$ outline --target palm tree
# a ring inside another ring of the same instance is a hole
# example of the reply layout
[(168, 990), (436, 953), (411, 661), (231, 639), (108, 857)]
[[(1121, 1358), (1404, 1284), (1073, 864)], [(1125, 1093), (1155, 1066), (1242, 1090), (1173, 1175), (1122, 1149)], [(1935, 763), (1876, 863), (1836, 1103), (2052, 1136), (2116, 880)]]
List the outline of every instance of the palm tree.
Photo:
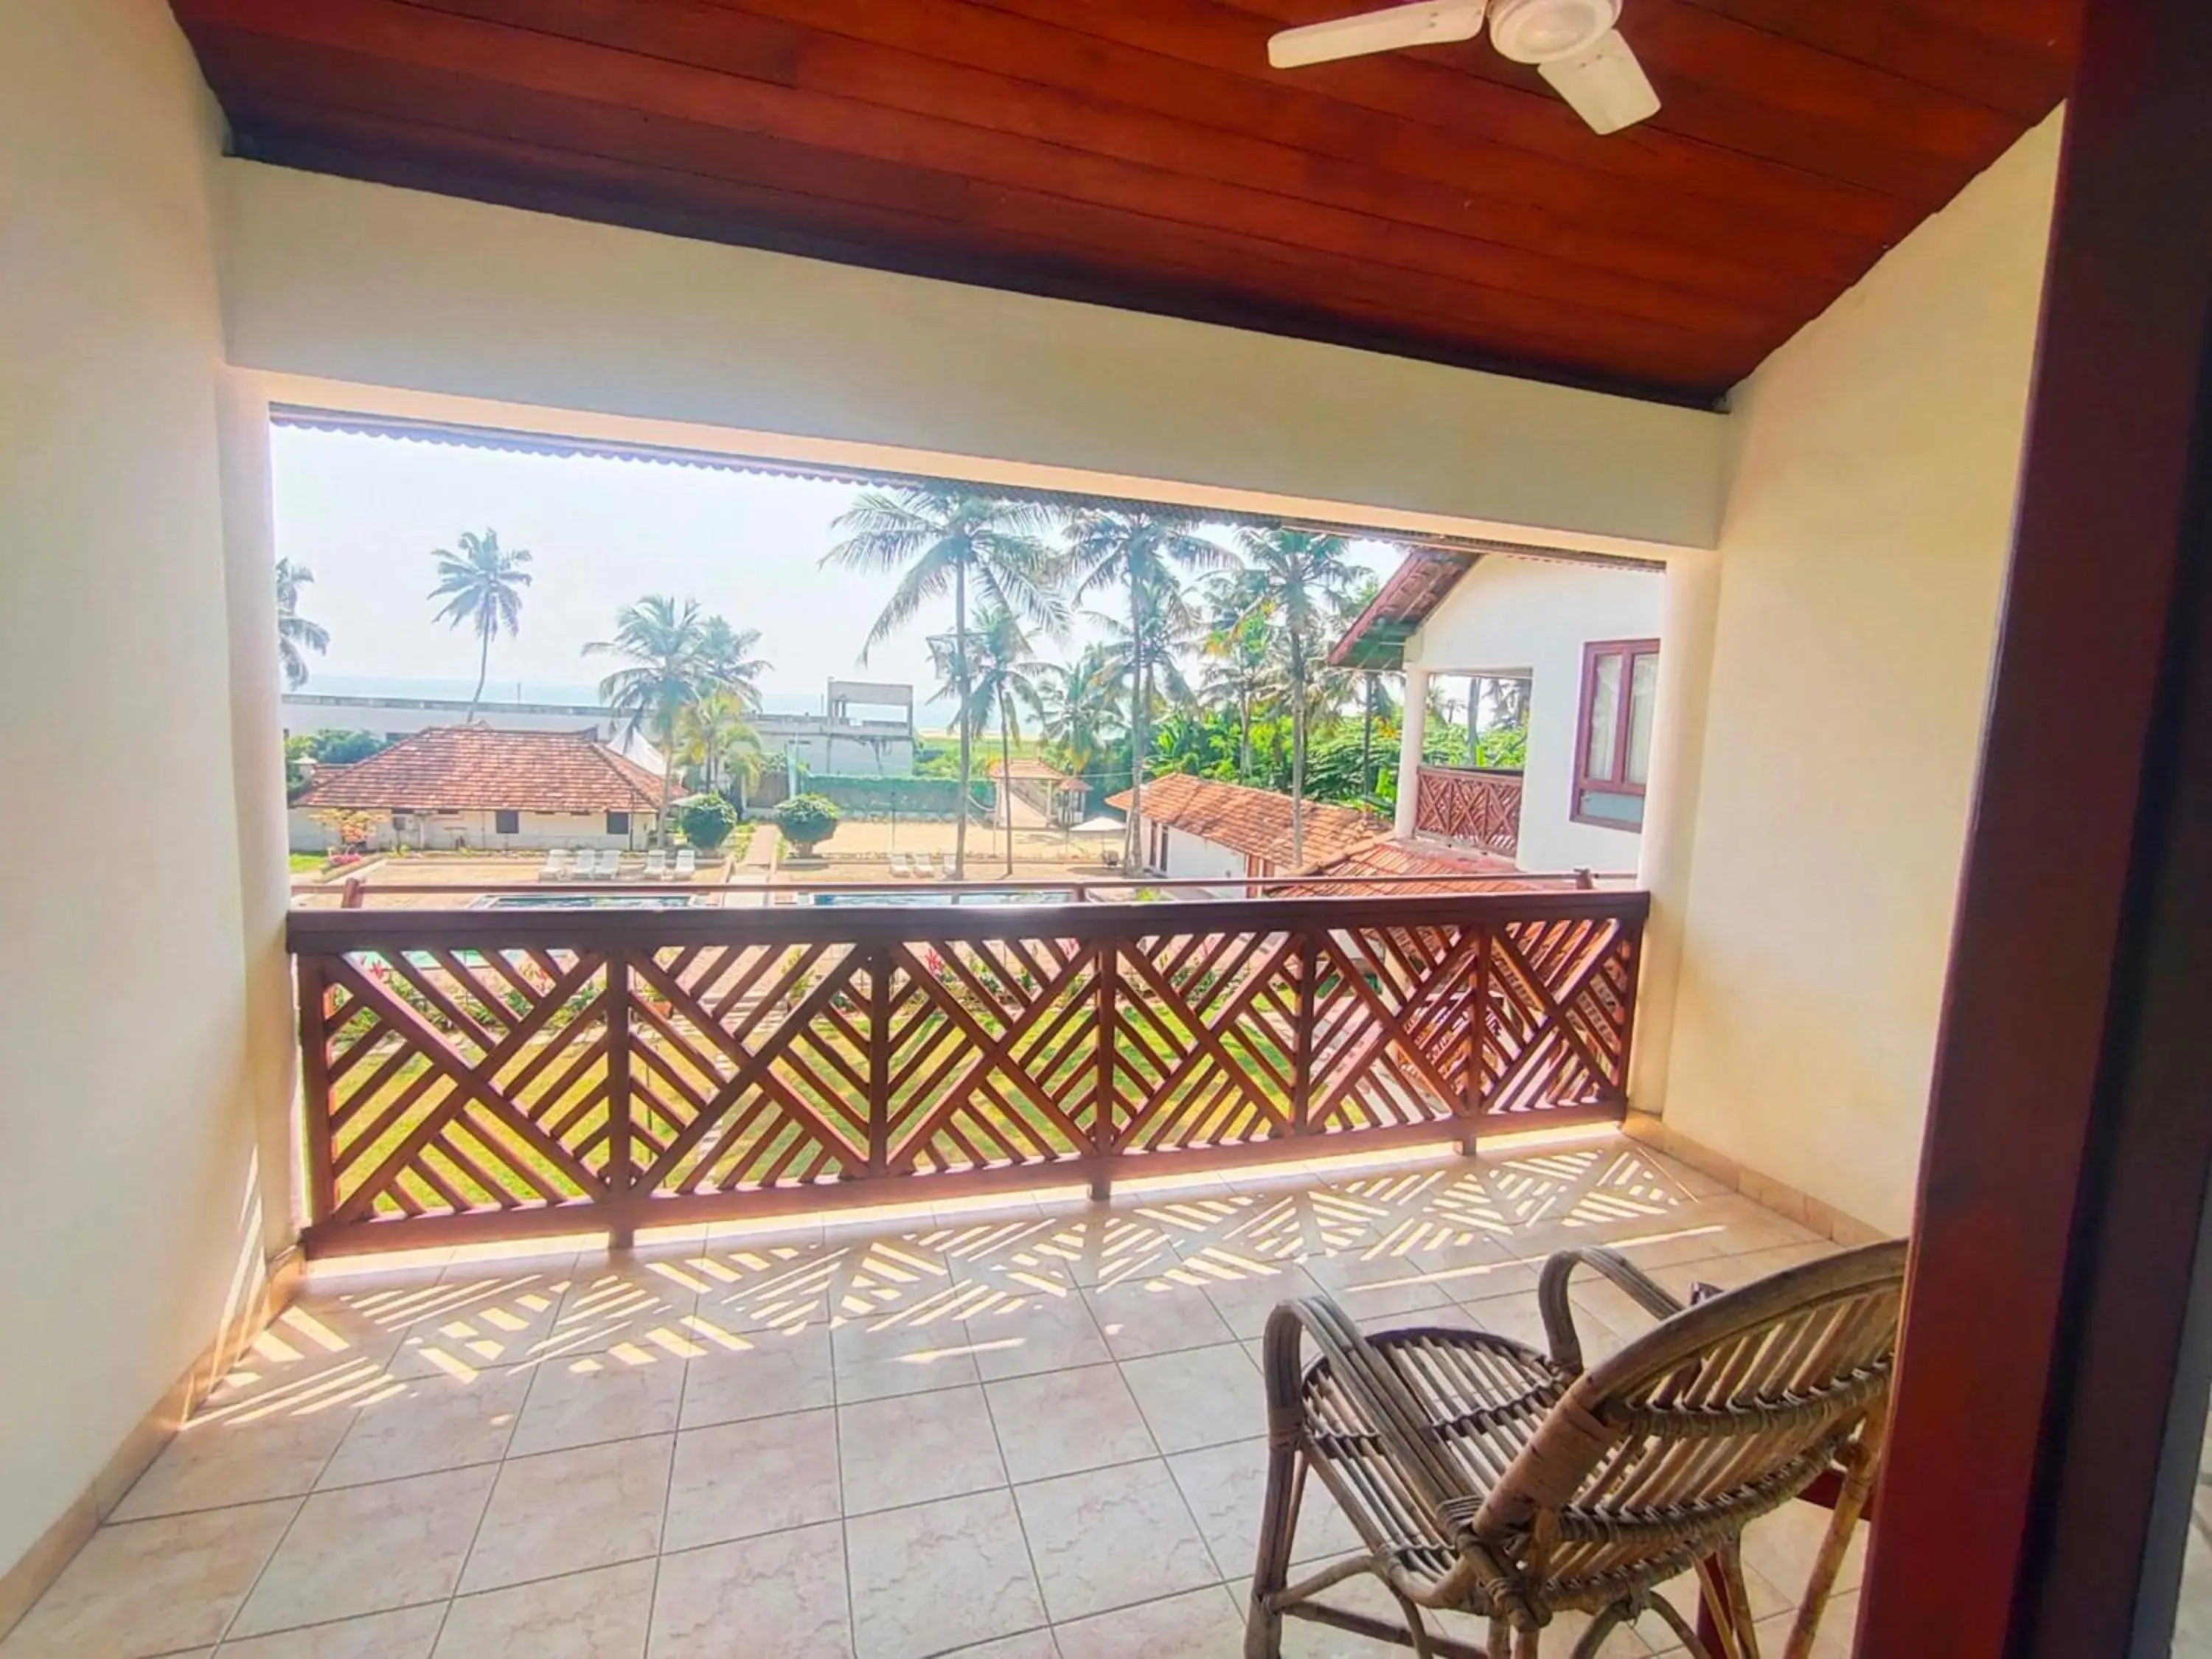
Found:
[(734, 695), (741, 714), (750, 716), (760, 712), (759, 678), (773, 665), (756, 654), (761, 636), (758, 629), (738, 630), (720, 614), (708, 617), (702, 624), (699, 653), (714, 684)]
[[(899, 575), (891, 597), (872, 626), (860, 657), (913, 621), (926, 602), (950, 595), (955, 615), (950, 660), (956, 676), (955, 704), (964, 711), (971, 702), (969, 601), (971, 583), (988, 603), (1014, 615), (1024, 624), (1058, 633), (1065, 623), (1066, 608), (1058, 591), (1064, 561), (1045, 540), (1054, 518), (1042, 506), (979, 495), (953, 484), (927, 484), (890, 491), (865, 490), (836, 523), (848, 537), (823, 556), (823, 562)], [(956, 821), (954, 878), (964, 878), (967, 804), (972, 786), (971, 727), (963, 715), (958, 725), (961, 809)]]
[(1201, 678), (1200, 695), (1211, 707), (1236, 714), (1238, 729), (1237, 782), (1249, 783), (1251, 776), (1253, 715), (1277, 693), (1277, 672), (1270, 653), (1266, 618), (1251, 611), (1255, 595), (1249, 571), (1223, 572), (1211, 585), (1212, 623), (1200, 648), (1206, 665)]
[(327, 651), (330, 638), (326, 629), (297, 613), (301, 589), (314, 581), (313, 569), (283, 557), (276, 561), (275, 579), (277, 613), (277, 647), (287, 687), (297, 690), (310, 677), (303, 653), (310, 650), (320, 655)]
[(945, 635), (930, 641), (944, 684), (939, 692), (956, 695), (964, 677), (967, 700), (959, 714), (963, 729), (981, 735), (995, 717), (999, 728), (1000, 753), (1000, 796), (1006, 836), (1004, 873), (1011, 877), (1014, 865), (1011, 744), (1021, 737), (1018, 708), (1041, 714), (1042, 698), (1037, 677), (1044, 665), (1036, 661), (1018, 619), (1003, 607), (991, 606), (980, 614), (969, 637), (968, 673), (960, 676), (956, 646)]
[(726, 790), (729, 783), (741, 779), (748, 785), (758, 780), (766, 757), (757, 733), (750, 723), (743, 692), (729, 684), (718, 684), (679, 710), (674, 732), (678, 758), (685, 764), (701, 768), (708, 791)]
[(1349, 559), (1350, 543), (1344, 537), (1282, 526), (1240, 532), (1239, 544), (1253, 578), (1249, 614), (1268, 617), (1282, 635), (1292, 725), (1291, 763), (1291, 860), (1294, 869), (1304, 866), (1304, 785), (1310, 662), (1320, 648), (1319, 625), (1329, 613), (1329, 605), (1344, 598), (1358, 574)]
[(1090, 781), (1103, 765), (1117, 732), (1115, 704), (1118, 684), (1114, 659), (1104, 646), (1094, 643), (1087, 647), (1072, 663), (1048, 665), (1039, 686), (1043, 734), (1057, 765), (1071, 775)]
[(529, 550), (501, 550), (495, 530), (488, 528), (481, 538), (468, 531), (459, 534), (460, 553), (444, 549), (433, 550), (439, 580), (428, 597), (447, 601), (435, 616), (457, 629), (466, 622), (480, 638), (479, 677), (464, 720), (471, 722), (482, 696), (488, 672), (489, 648), (493, 638), (503, 626), (511, 637), (518, 632), (522, 588), (530, 585), (532, 577), (520, 568), (532, 560)]
[(1223, 568), (1235, 562), (1227, 550), (1200, 535), (1200, 520), (1192, 514), (1158, 510), (1092, 509), (1080, 514), (1073, 526), (1070, 547), (1073, 597), (1077, 600), (1100, 587), (1120, 586), (1127, 593), (1133, 777), (1125, 838), (1125, 860), (1133, 866), (1141, 842), (1142, 788), (1154, 665), (1149, 655), (1148, 607), (1164, 613), (1182, 607), (1180, 574)]
[(618, 613), (614, 639), (585, 645), (586, 655), (614, 654), (629, 663), (600, 680), (599, 696), (616, 714), (626, 717), (628, 734), (648, 731), (664, 761), (659, 823), (664, 842), (681, 726), (686, 711), (716, 687), (712, 671), (702, 651), (707, 624), (695, 599), (647, 594)]

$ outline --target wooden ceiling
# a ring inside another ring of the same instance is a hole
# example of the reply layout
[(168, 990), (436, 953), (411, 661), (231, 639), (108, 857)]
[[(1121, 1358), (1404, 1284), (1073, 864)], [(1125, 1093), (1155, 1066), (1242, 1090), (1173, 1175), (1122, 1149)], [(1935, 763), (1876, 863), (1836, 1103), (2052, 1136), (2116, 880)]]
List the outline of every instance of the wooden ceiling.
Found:
[(2069, 80), (2077, 0), (1627, 0), (1622, 26), (1665, 102), (1655, 120), (1611, 137), (1592, 135), (1534, 75), (1478, 41), (1275, 73), (1263, 51), (1273, 29), (1363, 9), (1363, 0), (173, 0), (245, 156), (678, 234), (1175, 314), (1695, 404), (1715, 400), (2058, 102)]

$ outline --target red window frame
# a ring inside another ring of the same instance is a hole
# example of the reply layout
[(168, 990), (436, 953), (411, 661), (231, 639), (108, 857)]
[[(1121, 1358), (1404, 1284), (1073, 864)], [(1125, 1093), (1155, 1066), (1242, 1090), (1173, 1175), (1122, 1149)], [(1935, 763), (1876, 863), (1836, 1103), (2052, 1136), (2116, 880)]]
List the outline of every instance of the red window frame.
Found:
[[(1573, 778), (1570, 802), (1570, 818), (1574, 822), (1633, 833), (1642, 830), (1641, 814), (1634, 823), (1584, 814), (1582, 809), (1584, 793), (1594, 788), (1613, 794), (1644, 798), (1648, 786), (1626, 780), (1634, 663), (1638, 657), (1658, 657), (1662, 641), (1652, 638), (1588, 641), (1584, 646), (1578, 715), (1575, 729)], [(1621, 659), (1615, 693), (1614, 726), (1615, 739), (1611, 775), (1591, 774), (1587, 770), (1589, 736), (1596, 696), (1598, 664), (1609, 656)]]

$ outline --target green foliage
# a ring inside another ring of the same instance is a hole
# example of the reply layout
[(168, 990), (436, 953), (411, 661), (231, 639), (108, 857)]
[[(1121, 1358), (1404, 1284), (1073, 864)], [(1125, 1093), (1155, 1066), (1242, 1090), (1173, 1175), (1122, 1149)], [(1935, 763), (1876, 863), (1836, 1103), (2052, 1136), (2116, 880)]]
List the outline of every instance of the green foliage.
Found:
[(343, 732), (326, 731), (310, 734), (305, 740), (307, 755), (325, 765), (349, 765), (367, 758), (391, 746), (386, 739), (368, 732), (358, 731)]
[(320, 766), (351, 765), (391, 746), (386, 739), (365, 732), (326, 731), (287, 737), (284, 740), (285, 785), (288, 799), (295, 799), (308, 787), (308, 768), (302, 763), (311, 761)]
[(706, 793), (687, 797), (674, 803), (672, 810), (678, 827), (689, 845), (702, 852), (715, 852), (729, 839), (738, 820), (733, 808), (719, 794)]
[(804, 793), (787, 799), (775, 809), (775, 818), (784, 836), (797, 848), (802, 856), (811, 856), (818, 844), (832, 836), (841, 818), (836, 804), (819, 794)]
[[(953, 818), (961, 796), (957, 775), (905, 777), (805, 773), (801, 774), (805, 793), (824, 799), (842, 812), (859, 817), (884, 817), (895, 813), (901, 817)], [(988, 816), (996, 806), (996, 787), (988, 779), (976, 779), (970, 788), (970, 798), (976, 810)]]

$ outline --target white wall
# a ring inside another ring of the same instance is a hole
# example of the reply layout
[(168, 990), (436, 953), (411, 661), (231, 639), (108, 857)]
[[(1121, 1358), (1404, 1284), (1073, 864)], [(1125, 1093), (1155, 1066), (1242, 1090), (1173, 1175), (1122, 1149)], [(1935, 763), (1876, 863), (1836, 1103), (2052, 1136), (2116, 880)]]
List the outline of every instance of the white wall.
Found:
[[(1571, 813), (1583, 647), (1589, 641), (1659, 638), (1665, 606), (1665, 578), (1658, 572), (1498, 555), (1485, 557), (1458, 582), (1407, 645), (1405, 662), (1448, 678), (1475, 672), (1528, 675), (1531, 678), (1528, 736), (1517, 862), (1525, 870), (1552, 872), (1585, 867), (1607, 873), (1637, 870), (1640, 836), (1632, 830), (1573, 822)], [(1663, 648), (1659, 669), (1663, 681), (1668, 669)]]
[(1718, 526), (1727, 424), (1721, 416), (1226, 328), (810, 261), (230, 160), (220, 168), (227, 223), (224, 293), (234, 362), (281, 374), (562, 410), (892, 447), (980, 461), (1068, 469), (1100, 488), (1130, 480), (1180, 482), (1298, 503), (1382, 507), (1414, 525), (1420, 516), (1709, 547)]
[[(611, 836), (606, 832), (605, 815), (521, 811), (515, 835), (497, 834), (495, 813), (489, 811), (468, 811), (448, 817), (434, 816), (427, 823), (410, 815), (404, 837), (408, 848), (452, 850), (459, 846), (477, 851), (542, 851), (556, 848), (642, 848), (650, 838), (658, 815), (651, 811), (632, 812), (629, 833)], [(318, 819), (311, 809), (292, 807), (287, 813), (290, 849), (307, 854), (332, 851), (336, 841), (330, 826)], [(390, 850), (397, 844), (390, 813), (376, 813), (371, 844), (375, 850)]]
[(74, 0), (0, 8), (0, 712), (11, 797), (36, 808), (0, 814), (0, 933), (8, 942), (0, 1021), (6, 1092), (0, 1096), (0, 1573), (76, 1504), (128, 1435), (206, 1346), (261, 1256), (252, 1096), (259, 1075), (247, 989), (247, 919), (241, 890), (217, 412), (222, 342), (205, 196), (220, 128), (185, 43), (161, 0)]
[[(1243, 882), (1247, 872), (1246, 854), (1184, 830), (1170, 827), (1164, 830), (1164, 857), (1162, 874), (1170, 878), (1208, 879), (1236, 877), (1238, 884), (1212, 896), (1226, 897), (1241, 896), (1244, 890)], [(1209, 896), (1194, 890), (1183, 892), (1182, 896), (1195, 897)]]
[(1669, 1127), (1869, 1224), (1894, 1231), (1909, 1224), (1937, 1016), (2010, 525), (2058, 145), (2055, 115), (1885, 258), (1859, 285), (1765, 363), (1734, 400), (1741, 449), (1720, 546), (1718, 615), (1686, 890), (1658, 893), (1683, 916), (1680, 978), (1663, 1108)]

